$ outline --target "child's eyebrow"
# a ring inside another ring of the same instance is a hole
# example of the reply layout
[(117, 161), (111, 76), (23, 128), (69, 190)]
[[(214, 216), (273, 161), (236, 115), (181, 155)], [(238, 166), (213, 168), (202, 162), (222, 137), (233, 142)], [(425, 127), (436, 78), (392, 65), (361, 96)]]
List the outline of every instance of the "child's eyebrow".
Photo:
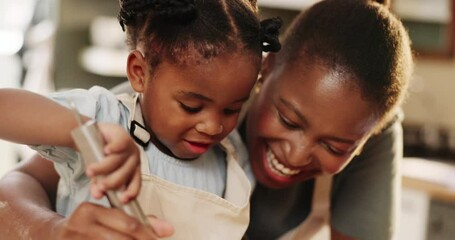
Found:
[[(214, 100), (201, 94), (193, 92), (181, 91), (180, 91), (177, 93), (183, 97), (190, 98), (195, 98), (201, 100), (210, 102), (214, 102)], [(233, 103), (245, 102), (246, 101), (249, 99), (249, 94), (248, 96), (240, 98), (240, 99), (234, 101)]]
[(213, 100), (201, 94), (193, 92), (179, 91), (179, 93), (177, 94), (184, 96), (182, 97), (193, 98), (199, 99), (204, 101), (213, 102)]

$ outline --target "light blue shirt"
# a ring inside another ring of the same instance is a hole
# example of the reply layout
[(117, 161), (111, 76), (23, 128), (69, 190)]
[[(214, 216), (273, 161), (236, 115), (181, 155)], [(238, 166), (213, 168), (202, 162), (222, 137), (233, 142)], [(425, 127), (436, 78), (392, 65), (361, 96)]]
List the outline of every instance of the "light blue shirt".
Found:
[[(149, 162), (150, 174), (178, 184), (199, 189), (223, 196), (226, 183), (226, 163), (225, 154), (219, 147), (215, 146), (197, 159), (192, 161), (181, 161), (165, 154), (158, 150), (152, 143), (145, 150)], [(44, 157), (53, 161), (56, 170), (61, 178), (58, 189), (57, 204), (57, 210), (61, 215), (69, 216), (77, 206), (84, 201), (96, 202), (103, 205), (108, 206), (107, 199), (97, 200), (91, 198), (89, 192), (89, 180), (84, 172), (84, 163), (78, 152), (70, 148), (54, 146), (31, 146)], [(68, 99), (71, 98), (80, 113), (101, 122), (118, 123), (127, 129), (129, 113), (128, 109), (107, 89), (95, 86), (88, 90), (82, 89), (76, 89), (64, 92), (53, 93), (49, 98), (63, 105), (68, 107)], [(248, 162), (246, 150), (237, 132), (233, 132), (228, 137), (231, 141), (240, 159), (240, 163), (250, 180), (254, 179)]]

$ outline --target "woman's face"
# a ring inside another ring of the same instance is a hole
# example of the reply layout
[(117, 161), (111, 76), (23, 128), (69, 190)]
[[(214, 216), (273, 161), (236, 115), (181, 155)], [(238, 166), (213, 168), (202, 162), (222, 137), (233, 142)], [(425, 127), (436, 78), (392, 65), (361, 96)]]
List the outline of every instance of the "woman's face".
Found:
[(273, 66), (273, 55), (267, 58), (263, 76), (264, 82), (261, 90), (249, 111), (247, 126), (248, 144), (253, 170), (258, 181), (267, 186), (275, 188), (282, 188), (314, 177), (323, 173), (333, 174), (342, 170), (359, 150), (366, 140), (377, 122), (370, 104), (362, 99), (359, 91), (347, 74), (328, 70), (328, 68), (314, 64), (295, 66)]

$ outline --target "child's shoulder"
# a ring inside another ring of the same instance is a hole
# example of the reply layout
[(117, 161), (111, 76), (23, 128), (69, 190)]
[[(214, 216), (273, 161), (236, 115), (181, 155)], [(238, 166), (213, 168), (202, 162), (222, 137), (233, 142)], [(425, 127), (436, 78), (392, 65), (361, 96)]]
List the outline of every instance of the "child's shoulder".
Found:
[(110, 122), (119, 122), (119, 117), (124, 111), (120, 105), (116, 95), (109, 90), (103, 87), (99, 86), (93, 86), (93, 87), (86, 89), (79, 88), (56, 92), (49, 95), (50, 98), (55, 101), (64, 106), (69, 107), (69, 102), (72, 101), (77, 108), (78, 112), (90, 118), (96, 119), (97, 121)]
[(67, 102), (70, 97), (73, 100), (81, 99), (85, 99), (85, 103), (88, 99), (98, 100), (98, 99), (115, 97), (115, 95), (109, 90), (103, 87), (99, 86), (94, 86), (88, 89), (81, 88), (67, 89), (60, 91), (54, 92), (49, 94), (49, 97), (55, 100), (57, 100), (61, 99), (63, 104), (63, 102)]

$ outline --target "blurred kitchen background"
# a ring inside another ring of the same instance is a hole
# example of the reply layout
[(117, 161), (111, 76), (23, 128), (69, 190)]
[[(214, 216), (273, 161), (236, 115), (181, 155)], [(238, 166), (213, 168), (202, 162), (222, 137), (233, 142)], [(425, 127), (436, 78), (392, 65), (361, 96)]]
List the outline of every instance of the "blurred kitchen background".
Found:
[[(403, 178), (401, 226), (397, 239), (432, 239), (455, 239), (455, 176), (455, 81), (455, 0), (391, 0), (393, 11), (402, 19), (409, 31), (416, 55), (416, 67), (408, 99), (404, 105), (405, 118), (404, 123), (404, 142), (406, 159), (403, 163)], [(23, 88), (43, 94), (62, 89), (76, 87), (87, 88), (93, 85), (100, 85), (111, 88), (125, 80), (125, 67), (127, 52), (124, 43), (124, 35), (116, 19), (118, 9), (116, 0), (0, 0), (0, 70), (1, 74), (0, 87)], [(282, 16), (286, 26), (299, 11), (308, 7), (318, 0), (258, 0), (260, 7), (261, 17)], [(28, 148), (5, 142), (0, 140), (0, 177), (22, 159), (29, 157), (32, 152)]]

